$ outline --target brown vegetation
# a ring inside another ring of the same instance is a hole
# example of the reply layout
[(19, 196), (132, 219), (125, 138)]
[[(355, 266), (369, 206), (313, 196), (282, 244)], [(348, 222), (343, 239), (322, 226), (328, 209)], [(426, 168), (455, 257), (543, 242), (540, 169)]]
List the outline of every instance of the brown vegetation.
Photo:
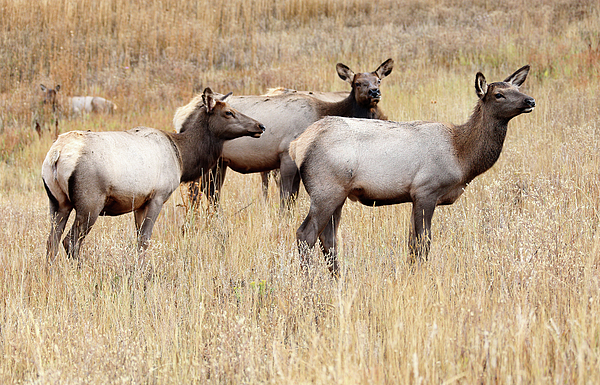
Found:
[[(436, 1), (250, 0), (141, 2), (117, 0), (42, 2), (0, 0), (0, 343), (0, 382), (5, 383), (528, 383), (591, 383), (600, 377), (600, 241), (597, 235), (600, 204), (600, 60), (600, 6), (597, 1)], [(317, 263), (309, 280), (300, 274), (294, 234), (308, 208), (307, 194), (301, 192), (297, 209), (281, 217), (273, 185), (268, 201), (261, 198), (259, 176), (231, 175), (221, 198), (220, 213), (186, 212), (182, 189), (167, 202), (154, 228), (148, 254), (156, 274), (147, 281), (130, 272), (136, 258), (135, 226), (123, 217), (98, 221), (82, 247), (83, 267), (59, 257), (49, 275), (45, 273), (45, 239), (51, 222), (39, 169), (53, 139), (44, 128), (40, 139), (33, 128), (41, 100), (40, 83), (71, 95), (102, 95), (120, 106), (115, 115), (62, 119), (58, 129), (103, 131), (142, 125), (171, 130), (174, 111), (207, 85), (220, 93), (257, 94), (278, 86), (306, 90), (335, 91), (348, 89), (332, 69), (338, 61), (356, 68), (373, 68), (390, 56), (397, 63), (382, 88), (382, 108), (391, 120), (463, 121), (473, 107), (472, 74), (480, 71), (495, 80), (528, 62), (532, 69), (522, 91), (536, 98), (536, 112), (511, 123), (498, 164), (472, 183), (451, 209), (436, 209), (429, 262), (415, 266), (406, 265), (409, 209), (400, 205), (374, 209), (348, 203), (338, 235), (341, 280), (332, 281), (325, 265)]]

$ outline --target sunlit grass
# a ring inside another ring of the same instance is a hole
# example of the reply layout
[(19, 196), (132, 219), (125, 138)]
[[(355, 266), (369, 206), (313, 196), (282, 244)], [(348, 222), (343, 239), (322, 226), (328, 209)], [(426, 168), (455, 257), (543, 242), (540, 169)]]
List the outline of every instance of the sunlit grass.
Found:
[[(0, 383), (594, 383), (600, 376), (600, 240), (598, 233), (600, 192), (599, 8), (595, 1), (513, 2), (392, 2), (294, 1), (152, 2), (99, 1), (94, 8), (80, 1), (26, 3), (0, 0), (0, 58), (0, 307)], [(119, 108), (114, 116), (59, 117), (59, 130), (126, 130), (141, 125), (170, 130), (174, 110), (207, 85), (220, 92), (259, 93), (276, 86), (321, 90), (349, 89), (335, 74), (335, 64), (342, 61), (356, 71), (371, 71), (390, 56), (396, 61), (393, 73), (382, 82), (382, 109), (394, 120), (437, 120), (462, 124), (477, 102), (473, 87), (476, 71), (483, 71), (488, 81), (499, 81), (528, 62), (533, 68), (522, 89), (537, 100), (536, 110), (511, 120), (502, 156), (493, 168), (472, 182), (456, 204), (436, 209), (433, 220), (433, 241), (429, 261), (415, 266), (407, 263), (408, 204), (373, 209), (349, 201), (344, 208), (338, 239), (342, 277), (332, 281), (320, 253), (315, 253), (309, 278), (300, 272), (294, 234), (308, 211), (309, 199), (303, 189), (293, 210), (282, 215), (274, 182), (265, 201), (258, 176), (228, 173), (219, 210), (190, 211), (184, 185), (166, 202), (153, 233), (148, 259), (153, 274), (136, 270), (134, 216), (101, 217), (83, 244), (81, 267), (61, 255), (47, 272), (45, 245), (49, 229), (48, 202), (40, 177), (40, 166), (54, 138), (47, 121), (41, 138), (32, 127), (40, 108), (39, 83), (64, 86), (65, 95), (96, 94), (114, 100)]]

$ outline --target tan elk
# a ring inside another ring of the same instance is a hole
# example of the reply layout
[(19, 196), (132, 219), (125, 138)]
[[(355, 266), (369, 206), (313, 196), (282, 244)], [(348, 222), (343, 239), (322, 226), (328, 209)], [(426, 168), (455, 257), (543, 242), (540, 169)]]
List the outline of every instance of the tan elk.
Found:
[[(340, 63), (336, 65), (338, 76), (352, 85), (352, 90), (345, 99), (335, 103), (323, 101), (309, 95), (299, 93), (283, 94), (271, 96), (233, 96), (230, 100), (231, 106), (262, 122), (267, 128), (267, 133), (258, 140), (245, 140), (248, 138), (239, 138), (225, 143), (219, 167), (212, 170), (215, 179), (202, 178), (203, 192), (213, 199), (219, 199), (216, 195), (223, 183), (227, 167), (244, 174), (249, 173), (263, 172), (280, 169), (280, 196), (282, 207), (289, 203), (298, 193), (300, 181), (300, 174), (295, 164), (288, 155), (289, 143), (296, 138), (311, 124), (323, 117), (331, 115), (377, 119), (386, 119), (378, 104), (381, 98), (380, 81), (391, 73), (393, 66), (393, 59), (388, 59), (373, 72), (356, 74), (346, 65)], [(180, 116), (176, 113), (173, 124), (178, 132), (182, 129)], [(194, 202), (196, 197), (192, 196)]]
[(308, 267), (310, 250), (319, 238), (331, 273), (335, 276), (339, 275), (335, 241), (342, 209), (347, 197), (368, 206), (388, 205), (409, 202), (413, 203), (409, 247), (412, 258), (426, 258), (430, 247), (431, 221), (436, 206), (452, 204), (459, 198), (470, 181), (493, 166), (501, 153), (509, 121), (522, 113), (529, 113), (535, 108), (535, 100), (519, 91), (519, 86), (525, 81), (530, 67), (524, 66), (501, 82), (487, 84), (483, 74), (477, 73), (474, 87), (479, 100), (469, 120), (461, 125), (417, 121), (404, 123), (335, 117), (327, 117), (312, 125), (290, 145), (290, 154), (300, 170), (303, 182), (311, 201), (308, 215), (296, 232), (302, 267)]
[(349, 96), (349, 91), (335, 91), (331, 92), (317, 91), (302, 91), (288, 88), (280, 87), (268, 89), (264, 96), (272, 96), (284, 94), (300, 94), (309, 95), (326, 102), (338, 102), (343, 100)]
[[(347, 98), (349, 95), (349, 91), (335, 91), (331, 92), (319, 91), (303, 91), (282, 87), (278, 87), (276, 88), (269, 88), (263, 96), (272, 96), (286, 94), (300, 94), (309, 95), (326, 102), (339, 102)], [(278, 186), (280, 185), (278, 178), (278, 169), (270, 171), (262, 172), (261, 171), (262, 187), (264, 198), (266, 199), (268, 195), (269, 181), (270, 174), (274, 176)]]
[(133, 211), (138, 235), (138, 248), (141, 252), (147, 248), (154, 224), (164, 204), (180, 183), (196, 179), (206, 170), (214, 166), (221, 153), (224, 141), (243, 136), (259, 137), (266, 129), (263, 125), (231, 108), (224, 99), (216, 100), (208, 87), (202, 95), (193, 99), (182, 118), (183, 133), (169, 133), (151, 128), (139, 127), (123, 132), (93, 132), (73, 131), (60, 135), (49, 151), (42, 165), (42, 176), (50, 203), (51, 229), (47, 244), (47, 254), (49, 262), (53, 261), (58, 251), (58, 245), (71, 211), (75, 208), (76, 214), (73, 226), (63, 242), (65, 249), (70, 257), (77, 257), (82, 241), (100, 215), (116, 216)]
[(114, 103), (104, 98), (95, 96), (76, 96), (67, 98), (65, 106), (61, 106), (58, 99), (58, 93), (61, 87), (58, 84), (54, 89), (48, 88), (42, 84), (40, 85), (44, 95), (43, 103), (52, 106), (52, 111), (56, 113), (59, 109), (64, 108), (64, 113), (73, 116), (81, 115), (84, 113), (103, 113), (107, 114), (116, 111), (117, 107)]

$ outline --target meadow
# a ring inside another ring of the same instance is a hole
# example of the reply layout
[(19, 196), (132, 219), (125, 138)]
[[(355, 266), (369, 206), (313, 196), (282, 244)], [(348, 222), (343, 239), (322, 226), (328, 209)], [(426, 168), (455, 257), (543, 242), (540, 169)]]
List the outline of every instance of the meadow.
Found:
[[(462, 384), (597, 383), (600, 376), (600, 43), (600, 5), (596, 0), (502, 1), (281, 0), (165, 1), (83, 0), (38, 1), (0, 0), (0, 383), (58, 383), (165, 384), (169, 383)], [(373, 208), (346, 203), (339, 232), (341, 278), (332, 280), (320, 253), (315, 253), (309, 277), (300, 270), (294, 235), (310, 206), (305, 190), (291, 211), (281, 213), (276, 185), (272, 182), (267, 200), (262, 197), (259, 175), (228, 173), (219, 209), (191, 209), (183, 185), (165, 205), (155, 227), (148, 255), (153, 273), (150, 277), (137, 271), (133, 215), (100, 218), (83, 244), (80, 267), (62, 253), (49, 271), (44, 250), (49, 230), (48, 201), (40, 175), (42, 161), (53, 140), (53, 117), (41, 104), (40, 83), (50, 87), (60, 84), (63, 99), (70, 95), (98, 95), (114, 101), (119, 108), (114, 115), (58, 116), (60, 133), (72, 130), (124, 130), (143, 125), (171, 131), (174, 111), (207, 86), (220, 93), (259, 94), (278, 86), (307, 90), (336, 91), (350, 89), (334, 72), (339, 61), (358, 72), (372, 71), (388, 57), (395, 60), (394, 72), (382, 81), (382, 108), (390, 119), (465, 122), (475, 105), (474, 75), (481, 70), (489, 82), (502, 80), (526, 63), (532, 68), (521, 90), (536, 99), (536, 110), (511, 120), (501, 157), (493, 168), (473, 181), (455, 204), (435, 210), (430, 260), (415, 265), (408, 263), (407, 240), (410, 204)], [(42, 122), (42, 136), (33, 129), (36, 121)]]

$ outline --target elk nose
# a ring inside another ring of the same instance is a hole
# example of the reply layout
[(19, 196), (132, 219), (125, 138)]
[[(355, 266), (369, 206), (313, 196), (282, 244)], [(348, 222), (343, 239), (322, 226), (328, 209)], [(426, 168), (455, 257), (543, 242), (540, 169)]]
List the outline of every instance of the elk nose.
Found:
[(526, 104), (531, 107), (535, 107), (536, 106), (535, 99), (531, 98), (527, 98), (525, 101)]
[(381, 93), (379, 89), (370, 89), (368, 93), (369, 97), (374, 98), (379, 98), (381, 97)]
[(264, 125), (263, 124), (259, 124), (259, 128), (260, 128), (262, 132), (265, 132), (266, 129)]

